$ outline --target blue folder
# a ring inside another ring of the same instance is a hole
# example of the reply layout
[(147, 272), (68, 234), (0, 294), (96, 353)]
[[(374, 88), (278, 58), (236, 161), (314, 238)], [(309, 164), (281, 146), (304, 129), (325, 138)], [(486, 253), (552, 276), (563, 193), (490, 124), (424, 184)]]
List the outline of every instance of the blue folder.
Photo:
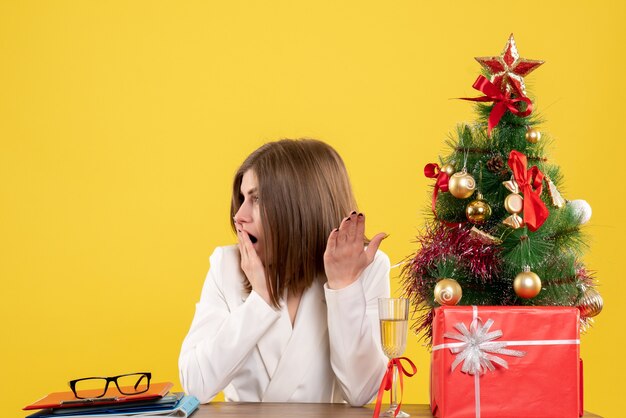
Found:
[(25, 418), (76, 418), (119, 417), (150, 414), (185, 418), (190, 416), (199, 406), (199, 400), (193, 396), (180, 393), (167, 396), (156, 401), (127, 404), (122, 406), (108, 405), (90, 407), (47, 409), (30, 415)]

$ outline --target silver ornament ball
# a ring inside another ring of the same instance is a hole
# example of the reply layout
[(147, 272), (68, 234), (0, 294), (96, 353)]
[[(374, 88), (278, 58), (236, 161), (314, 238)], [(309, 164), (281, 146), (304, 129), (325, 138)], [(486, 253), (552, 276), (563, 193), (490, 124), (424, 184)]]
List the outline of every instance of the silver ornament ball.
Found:
[(579, 219), (580, 224), (586, 224), (590, 219), (592, 215), (592, 209), (588, 202), (579, 198), (578, 200), (573, 200), (568, 203), (572, 208), (577, 215)]

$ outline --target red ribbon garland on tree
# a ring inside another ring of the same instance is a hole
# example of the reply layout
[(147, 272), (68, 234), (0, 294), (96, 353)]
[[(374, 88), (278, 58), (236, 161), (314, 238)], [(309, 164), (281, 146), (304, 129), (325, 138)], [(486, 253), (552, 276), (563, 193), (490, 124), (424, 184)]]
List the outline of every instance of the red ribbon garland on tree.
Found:
[(440, 190), (443, 192), (448, 192), (448, 187), (449, 175), (445, 172), (441, 171), (439, 165), (435, 163), (428, 163), (424, 168), (424, 175), (429, 178), (437, 178), (436, 182), (434, 186), (432, 202), (432, 211), (436, 216), (436, 204), (438, 192)]
[(516, 150), (512, 150), (509, 157), (508, 164), (513, 172), (515, 180), (523, 193), (523, 206), (524, 222), (533, 233), (542, 225), (549, 215), (549, 211), (545, 204), (540, 197), (542, 190), (542, 184), (544, 175), (535, 165), (531, 169), (527, 169), (527, 157), (522, 153)]
[[(378, 418), (380, 413), (383, 393), (392, 389), (393, 381), (394, 365), (397, 366), (400, 386), (400, 400), (394, 412), (394, 417), (397, 415), (401, 408), (402, 403), (403, 383), (403, 376), (412, 377), (418, 371), (415, 365), (411, 360), (406, 357), (399, 357), (388, 360), (387, 370), (383, 378), (378, 392), (375, 409), (374, 408), (373, 418)], [(412, 368), (412, 373), (410, 373), (401, 365), (401, 360), (405, 360)]]
[[(480, 102), (494, 101), (494, 105), (490, 113), (488, 121), (488, 136), (491, 137), (491, 131), (497, 125), (507, 109), (512, 113), (518, 116), (525, 117), (531, 114), (533, 109), (532, 102), (528, 97), (511, 98), (511, 92), (503, 92), (486, 78), (480, 75), (471, 87), (482, 92), (487, 96), (472, 98), (460, 98), (466, 100)], [(527, 105), (526, 110), (520, 111), (515, 105), (520, 102), (525, 102)]]

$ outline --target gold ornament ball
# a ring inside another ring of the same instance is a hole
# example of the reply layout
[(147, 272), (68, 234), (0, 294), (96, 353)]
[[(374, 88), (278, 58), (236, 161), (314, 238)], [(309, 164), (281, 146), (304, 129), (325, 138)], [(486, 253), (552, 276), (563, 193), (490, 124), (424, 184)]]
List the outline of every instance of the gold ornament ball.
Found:
[(461, 199), (469, 198), (473, 194), (476, 187), (476, 183), (473, 177), (464, 170), (460, 172), (454, 173), (450, 178), (448, 184), (448, 188), (450, 193), (455, 197)]
[(466, 217), (471, 223), (476, 224), (482, 224), (486, 222), (491, 216), (492, 210), (489, 204), (484, 200), (482, 195), (479, 193), (476, 200), (470, 202), (466, 208)]
[(526, 133), (525, 136), (526, 140), (530, 143), (534, 144), (538, 142), (541, 138), (541, 132), (538, 130), (534, 128), (529, 128)]
[(449, 175), (447, 176), (451, 176), (454, 174), (455, 170), (454, 166), (451, 164), (446, 164), (441, 167), (440, 171), (445, 173)]
[(449, 305), (449, 306), (458, 304), (462, 296), (462, 288), (456, 280), (452, 279), (443, 279), (436, 283), (434, 290), (434, 297), (435, 301), (441, 305)]
[(593, 317), (597, 315), (602, 311), (603, 307), (603, 300), (600, 294), (593, 288), (587, 288), (578, 306), (582, 317)]
[(513, 285), (515, 293), (520, 297), (525, 299), (529, 299), (533, 298), (539, 294), (541, 290), (542, 286), (539, 276), (535, 273), (526, 268), (515, 277)]

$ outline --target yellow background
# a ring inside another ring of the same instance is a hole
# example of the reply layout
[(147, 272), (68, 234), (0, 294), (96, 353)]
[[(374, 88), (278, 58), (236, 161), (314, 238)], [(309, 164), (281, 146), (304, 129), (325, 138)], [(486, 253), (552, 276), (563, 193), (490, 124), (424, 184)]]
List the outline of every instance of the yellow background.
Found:
[[(593, 208), (586, 264), (597, 272), (606, 306), (594, 329), (582, 338), (586, 409), (607, 416), (621, 416), (618, 398), (623, 398), (624, 296), (623, 266), (624, 210), (624, 76), (625, 6), (619, 1), (575, 2), (433, 2), (413, 1), (180, 1), (0, 1), (0, 365), (0, 416), (23, 416), (19, 408), (52, 391), (66, 390), (70, 378), (149, 370), (157, 381), (178, 381), (176, 356), (191, 321), (213, 247), (235, 242), (228, 225), (229, 192), (232, 175), (245, 156), (264, 142), (284, 137), (316, 137), (334, 145), (346, 160), (361, 208), (368, 216), (368, 233), (384, 231), (391, 235), (382, 245), (394, 263), (415, 251), (414, 234), (422, 226), (432, 181), (423, 177), (423, 166), (445, 152), (444, 140), (458, 122), (474, 120), (471, 104), (450, 98), (478, 95), (470, 87), (480, 70), (473, 57), (499, 54), (512, 31), (522, 57), (547, 60), (526, 81), (546, 122), (542, 128), (555, 138), (550, 157), (560, 165), (566, 180), (565, 197), (586, 199)], [(413, 336), (407, 353), (419, 365), (419, 375), (408, 382), (404, 402), (427, 403), (428, 353)], [(397, 290), (397, 268), (392, 277)]]

